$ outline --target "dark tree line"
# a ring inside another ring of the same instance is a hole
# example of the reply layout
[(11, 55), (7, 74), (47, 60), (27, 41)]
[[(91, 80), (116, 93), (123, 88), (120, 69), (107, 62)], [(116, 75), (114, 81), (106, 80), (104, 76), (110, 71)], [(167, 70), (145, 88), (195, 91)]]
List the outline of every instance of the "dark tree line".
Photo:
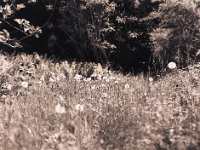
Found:
[[(111, 68), (127, 73), (131, 72), (136, 74), (141, 72), (145, 72), (159, 70), (164, 67), (170, 61), (174, 61), (181, 66), (189, 64), (191, 61), (196, 59), (195, 55), (198, 48), (199, 30), (199, 17), (191, 10), (180, 4), (178, 5), (167, 3), (161, 0), (113, 0), (97, 2), (85, 0), (41, 0), (15, 13), (14, 18), (25, 18), (35, 25), (42, 27), (42, 33), (39, 38), (28, 37), (21, 41), (23, 48), (16, 50), (30, 53), (34, 51), (42, 54), (55, 55), (60, 58), (81, 61), (88, 61), (99, 62), (103, 64), (109, 63)], [(5, 28), (10, 32), (12, 36), (18, 39), (23, 38), (24, 35), (13, 28), (4, 23), (0, 23), (0, 27)], [(8, 21), (17, 27), (17, 25), (11, 17)], [(26, 0), (16, 2), (25, 4)], [(14, 50), (7, 47), (1, 46), (5, 49)]]

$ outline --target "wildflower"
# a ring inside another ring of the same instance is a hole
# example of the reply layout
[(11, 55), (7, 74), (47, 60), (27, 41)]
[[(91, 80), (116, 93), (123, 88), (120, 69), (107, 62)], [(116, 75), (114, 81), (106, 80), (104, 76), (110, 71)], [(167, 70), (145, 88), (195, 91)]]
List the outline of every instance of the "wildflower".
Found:
[(104, 142), (104, 140), (102, 139), (100, 139), (100, 143), (103, 144)]
[(65, 107), (63, 106), (60, 105), (62, 104), (57, 104), (55, 108), (56, 113), (57, 113), (61, 114), (66, 113)]
[(130, 88), (130, 85), (128, 84), (126, 84), (124, 88), (126, 89)]
[(92, 89), (94, 90), (96, 87), (95, 85), (92, 85), (91, 88)]
[(151, 77), (149, 77), (149, 81), (152, 82), (153, 82), (153, 78)]
[(75, 80), (79, 81), (83, 78), (82, 75), (76, 74), (74, 78)]
[(54, 78), (50, 77), (49, 80), (51, 82), (55, 82), (56, 80)]
[(108, 94), (106, 93), (102, 93), (102, 95), (104, 98), (108, 97)]
[(116, 80), (114, 83), (117, 84), (120, 82)]
[(109, 77), (103, 76), (102, 79), (105, 80)]
[(82, 112), (84, 110), (84, 106), (80, 104), (77, 104), (75, 107), (76, 110)]
[(90, 81), (93, 80), (89, 77), (88, 79), (87, 77), (87, 81)]
[(101, 75), (97, 75), (97, 80), (102, 80), (102, 76)]
[(59, 94), (58, 97), (60, 100), (60, 101), (64, 102), (65, 100), (64, 96)]
[(102, 79), (107, 81), (108, 80), (110, 79), (106, 76), (103, 76)]
[(45, 77), (43, 76), (41, 76), (40, 79), (40, 81), (45, 81)]
[(91, 79), (90, 77), (88, 78), (84, 78), (84, 81), (88, 82), (92, 80)]
[(27, 88), (28, 86), (28, 82), (24, 81), (21, 83), (21, 85), (22, 87)]
[(110, 82), (110, 79), (108, 78), (107, 77), (106, 82)]
[(104, 84), (100, 85), (103, 87), (106, 87), (106, 85)]
[(66, 77), (62, 72), (60, 75), (60, 78), (65, 79), (66, 79)]
[(174, 135), (175, 130), (174, 129), (170, 129), (169, 131), (169, 135), (172, 136)]
[(168, 68), (173, 70), (174, 69), (176, 68), (176, 63), (174, 62), (169, 62), (168, 64)]

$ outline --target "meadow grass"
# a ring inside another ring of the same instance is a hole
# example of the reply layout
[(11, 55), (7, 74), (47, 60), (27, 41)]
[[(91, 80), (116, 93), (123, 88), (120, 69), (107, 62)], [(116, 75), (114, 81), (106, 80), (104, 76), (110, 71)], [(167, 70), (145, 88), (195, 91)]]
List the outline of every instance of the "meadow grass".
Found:
[(180, 70), (175, 70), (160, 78), (155, 81), (150, 80), (142, 75), (134, 76), (111, 72), (104, 68), (102, 68), (100, 64), (70, 63), (66, 61), (54, 63), (37, 55), (20, 55), (11, 57), (1, 54), (0, 57), (0, 149), (5, 150), (107, 150), (181, 150), (198, 150), (200, 146), (200, 89), (199, 85), (200, 69), (200, 65), (189, 66), (186, 71)]

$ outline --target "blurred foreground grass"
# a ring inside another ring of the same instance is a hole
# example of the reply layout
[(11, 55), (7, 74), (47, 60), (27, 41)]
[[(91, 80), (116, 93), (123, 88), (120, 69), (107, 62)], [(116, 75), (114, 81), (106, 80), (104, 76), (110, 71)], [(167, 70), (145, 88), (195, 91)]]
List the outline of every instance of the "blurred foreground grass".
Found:
[(196, 150), (200, 149), (200, 65), (189, 66), (186, 71), (178, 71), (172, 72), (156, 81), (147, 80), (142, 76), (125, 76), (113, 73), (104, 68), (100, 65), (79, 63), (69, 63), (65, 61), (61, 63), (53, 63), (49, 60), (45, 60), (36, 54), (34, 55), (19, 55), (13, 58), (4, 55), (0, 55), (0, 150), (104, 150), (145, 150), (149, 149), (154, 150)]

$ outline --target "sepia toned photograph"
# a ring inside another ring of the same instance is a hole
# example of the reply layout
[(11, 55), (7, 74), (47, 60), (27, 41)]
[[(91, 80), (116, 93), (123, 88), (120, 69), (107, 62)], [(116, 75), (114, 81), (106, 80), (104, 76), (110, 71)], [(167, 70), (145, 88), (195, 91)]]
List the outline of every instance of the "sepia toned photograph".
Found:
[(200, 0), (0, 0), (0, 150), (200, 150), (200, 24)]

